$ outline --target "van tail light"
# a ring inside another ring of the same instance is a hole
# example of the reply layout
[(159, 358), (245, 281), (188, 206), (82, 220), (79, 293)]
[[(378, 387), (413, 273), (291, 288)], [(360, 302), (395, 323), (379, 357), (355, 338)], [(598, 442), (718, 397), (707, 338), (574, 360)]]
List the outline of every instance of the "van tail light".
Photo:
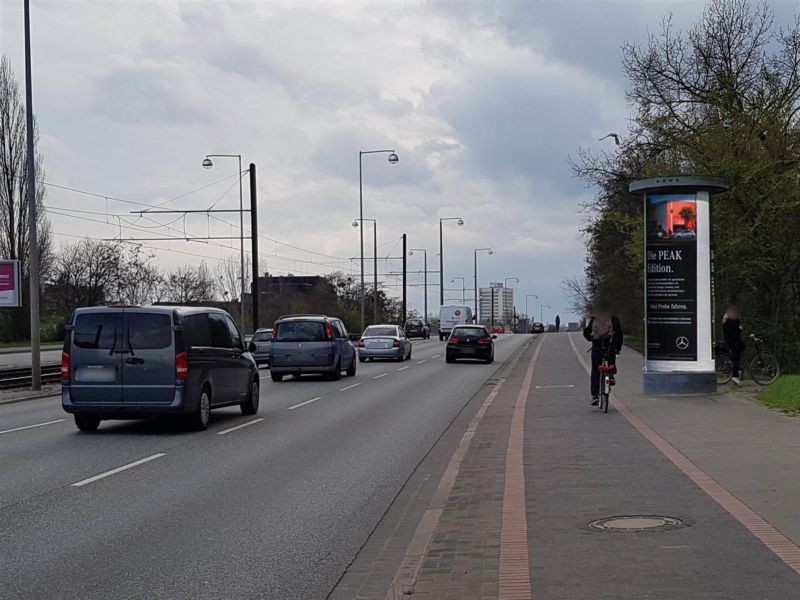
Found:
[(362, 338), (360, 341), (359, 339), (358, 346), (360, 348), (364, 348), (365, 346), (365, 342)]
[(70, 378), (70, 355), (66, 352), (62, 352), (60, 373), (61, 371), (61, 381), (68, 381)]
[(458, 338), (452, 336), (448, 339), (447, 343), (452, 344), (458, 344)]
[(492, 342), (492, 338), (490, 337), (486, 337), (488, 338), (482, 338), (478, 340), (478, 343), (481, 344), (491, 344)]
[(333, 339), (333, 332), (332, 328), (330, 324), (326, 323), (325, 326), (325, 332), (326, 340), (330, 340)]
[(393, 347), (398, 348), (401, 346), (400, 340), (394, 340), (393, 345)]
[(175, 358), (175, 376), (176, 380), (186, 380), (188, 375), (188, 358), (186, 352), (182, 352), (177, 354)]

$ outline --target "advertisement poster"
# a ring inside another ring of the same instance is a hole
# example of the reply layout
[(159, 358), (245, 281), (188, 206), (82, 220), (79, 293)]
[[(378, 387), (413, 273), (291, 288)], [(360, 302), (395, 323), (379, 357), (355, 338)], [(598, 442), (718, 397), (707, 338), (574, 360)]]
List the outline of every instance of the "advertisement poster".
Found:
[(697, 361), (697, 208), (695, 194), (661, 194), (647, 196), (646, 213), (646, 291), (647, 359), (652, 360)]
[(13, 260), (0, 261), (0, 308), (9, 307), (17, 307), (21, 306), (21, 287), (19, 267), (19, 261)]

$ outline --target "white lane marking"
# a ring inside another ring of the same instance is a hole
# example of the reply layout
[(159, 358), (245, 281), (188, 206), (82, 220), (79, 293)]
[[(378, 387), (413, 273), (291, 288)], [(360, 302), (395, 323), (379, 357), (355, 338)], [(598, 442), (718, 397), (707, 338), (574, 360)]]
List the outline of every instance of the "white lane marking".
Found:
[(380, 379), (380, 378), (388, 376), (389, 373), (383, 373), (378, 375), (374, 377), (372, 378), (374, 379)]
[(322, 397), (316, 397), (311, 399), (310, 399), (297, 404), (287, 408), (289, 409), (287, 410), (292, 410), (322, 399)]
[(36, 424), (0, 431), (0, 434), (10, 433), (13, 432), (31, 429), (53, 424), (63, 422), (67, 419), (60, 419)]
[(412, 367), (408, 366), (405, 366), (405, 367), (398, 368), (397, 371), (403, 371)]
[(427, 359), (419, 361), (418, 360), (417, 364), (422, 364), (428, 361), (427, 360)]
[(432, 355), (432, 359), (438, 358), (442, 355), (438, 354), (433, 356)]
[(564, 388), (573, 388), (576, 386), (573, 384), (566, 384), (564, 385), (545, 385), (541, 386), (539, 385), (535, 386), (535, 389), (543, 389)]
[(341, 392), (346, 391), (361, 385), (361, 383), (356, 383), (351, 385), (340, 389), (339, 391)]
[(264, 418), (259, 418), (252, 421), (229, 428), (219, 432), (217, 432), (217, 435), (223, 435), (249, 426), (264, 420)]
[(121, 472), (137, 466), (151, 461), (167, 455), (164, 453), (158, 453), (153, 455), (108, 471), (72, 484), (70, 486), (80, 487)]

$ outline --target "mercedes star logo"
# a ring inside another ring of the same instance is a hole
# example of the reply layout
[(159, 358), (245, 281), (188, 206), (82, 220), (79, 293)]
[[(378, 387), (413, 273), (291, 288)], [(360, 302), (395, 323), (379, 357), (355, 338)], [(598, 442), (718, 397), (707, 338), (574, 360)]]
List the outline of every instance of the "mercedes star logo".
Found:
[(680, 350), (685, 350), (689, 348), (690, 343), (687, 337), (683, 336), (681, 336), (676, 339), (676, 347)]

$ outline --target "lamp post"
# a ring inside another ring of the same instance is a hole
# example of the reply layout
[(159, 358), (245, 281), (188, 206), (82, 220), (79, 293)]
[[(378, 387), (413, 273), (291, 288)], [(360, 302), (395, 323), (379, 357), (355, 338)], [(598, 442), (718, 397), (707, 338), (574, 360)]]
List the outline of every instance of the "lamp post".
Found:
[(474, 289), (475, 311), (475, 322), (479, 324), (479, 320), (478, 316), (479, 312), (478, 293), (478, 285), (477, 262), (477, 258), (478, 252), (487, 252), (487, 254), (492, 255), (494, 251), (490, 248), (479, 248), (474, 250)]
[(526, 294), (525, 298), (526, 306), (526, 318), (530, 320), (530, 315), (528, 306), (528, 302), (529, 298), (531, 298), (538, 299), (538, 295), (532, 294)]
[(551, 309), (551, 306), (548, 304), (543, 304), (541, 305), (540, 306), (540, 322), (544, 323), (543, 322), (543, 308), (545, 307), (549, 309)]
[[(504, 281), (504, 289), (507, 289), (507, 286), (509, 281), (513, 281), (518, 284), (520, 281), (518, 277), (506, 277)], [(504, 301), (505, 303), (505, 291), (503, 297)], [(512, 310), (513, 308), (513, 300), (512, 302)], [(503, 308), (505, 308), (504, 305)]]
[(462, 284), (462, 304), (465, 304), (465, 278), (463, 277), (453, 277), (450, 282), (454, 284), (456, 280), (461, 280)]
[[(362, 221), (373, 222), (374, 251), (373, 249), (374, 257), (374, 279), (373, 308), (374, 310), (373, 323), (378, 323), (378, 274), (377, 240), (377, 223), (376, 219), (365, 218), (360, 220)], [(355, 219), (351, 225), (355, 228), (359, 227), (359, 219)]]
[(428, 323), (428, 283), (427, 274), (427, 250), (425, 249), (412, 248), (409, 252), (409, 256), (413, 256), (415, 251), (423, 253), (424, 257), (424, 315), (425, 315), (424, 319), (425, 323)]
[(440, 231), (439, 248), (440, 295), (440, 306), (444, 305), (444, 281), (443, 258), (443, 221), (456, 221), (459, 228), (464, 225), (463, 219), (459, 217), (439, 218)]
[[(240, 314), (242, 329), (244, 329), (244, 312), (245, 278), (244, 239), (243, 214), (242, 166), (242, 156), (239, 154), (208, 154), (202, 162), (202, 166), (207, 169), (211, 169), (213, 166), (212, 158), (222, 157), (227, 158), (238, 158), (239, 171), (240, 227), (240, 253), (241, 267)], [(257, 294), (253, 294), (253, 301), (257, 302)], [(258, 285), (255, 281), (253, 285)]]
[[(366, 154), (378, 154), (382, 153), (389, 154), (388, 158), (388, 162), (393, 165), (398, 163), (399, 157), (394, 150), (373, 150), (371, 151), (359, 151), (359, 220), (363, 222), (363, 189), (362, 166), (362, 157)], [(360, 299), (361, 325), (362, 333), (365, 328), (365, 292), (364, 269), (364, 241), (363, 226), (360, 229), (360, 277), (361, 295)]]

